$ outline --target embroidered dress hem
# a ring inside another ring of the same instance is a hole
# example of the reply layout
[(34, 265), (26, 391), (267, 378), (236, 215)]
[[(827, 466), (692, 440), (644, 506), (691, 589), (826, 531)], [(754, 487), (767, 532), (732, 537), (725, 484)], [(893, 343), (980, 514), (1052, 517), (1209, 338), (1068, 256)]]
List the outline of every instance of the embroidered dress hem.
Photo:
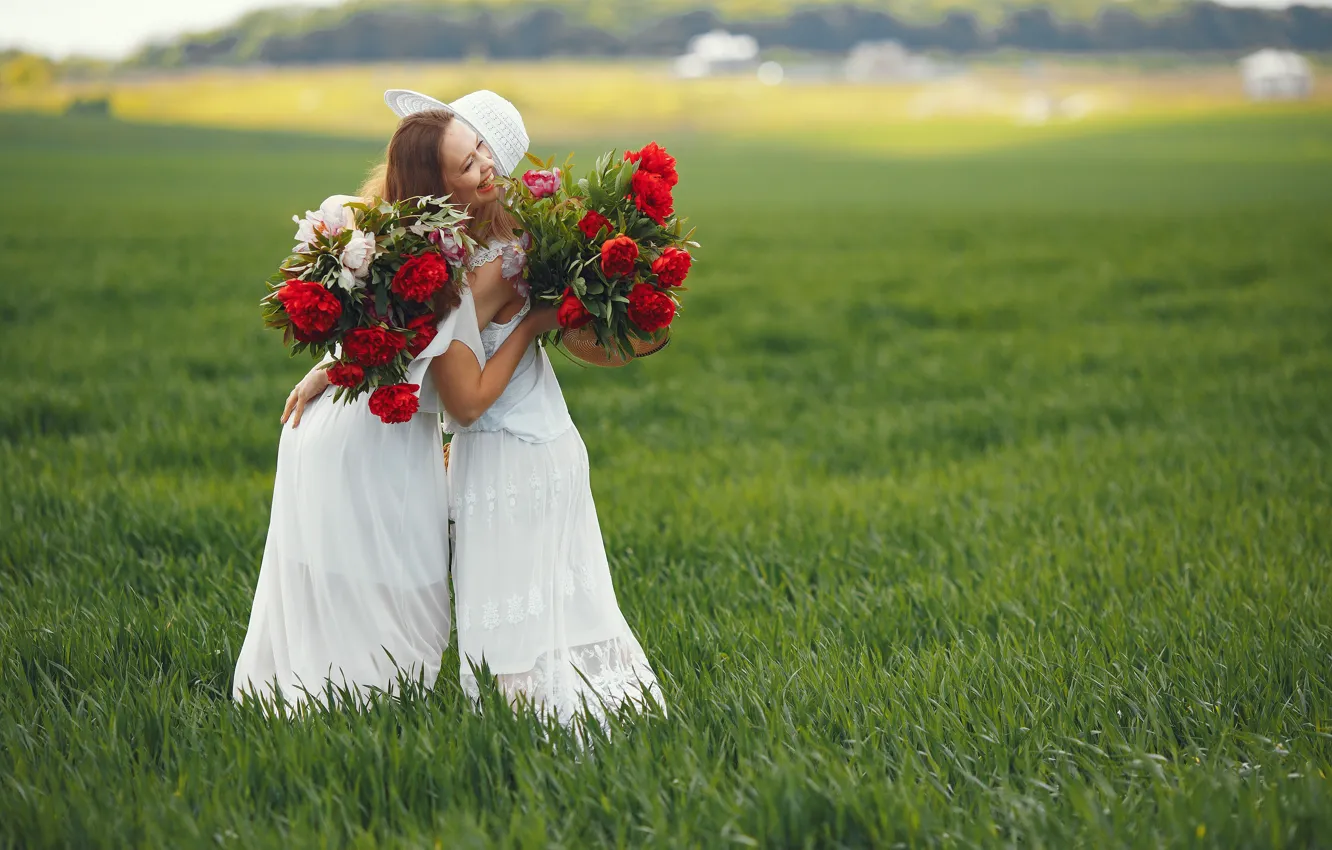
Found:
[(646, 709), (648, 692), (656, 704), (663, 705), (657, 679), (618, 606), (592, 497), (586, 449), (576, 428), (570, 427), (558, 439), (533, 444), (505, 431), (467, 432), (455, 435), (449, 471), (457, 521), (454, 577), (461, 680), (464, 690), (474, 697), (480, 692), (471, 666), (486, 665), (510, 701), (528, 700), (539, 713), (572, 725), (585, 706), (597, 720), (631, 701)]

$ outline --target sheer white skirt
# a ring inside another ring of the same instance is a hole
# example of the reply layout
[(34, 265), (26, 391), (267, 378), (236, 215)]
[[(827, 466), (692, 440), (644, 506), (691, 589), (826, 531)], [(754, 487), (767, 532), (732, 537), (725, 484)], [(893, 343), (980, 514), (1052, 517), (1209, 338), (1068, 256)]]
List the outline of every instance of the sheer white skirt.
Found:
[(542, 715), (569, 726), (586, 713), (598, 719), (629, 701), (645, 708), (644, 694), (663, 705), (657, 680), (617, 603), (590, 487), (588, 455), (577, 429), (573, 427), (548, 443), (528, 443), (504, 431), (458, 433), (453, 439), (449, 469), (456, 537), (454, 570), (461, 681), (464, 691), (475, 700), (481, 691), (472, 668), (485, 664), (511, 702), (528, 701)]
[(279, 692), (287, 703), (324, 702), (328, 684), (361, 703), (378, 691), (396, 692), (400, 675), (430, 687), (437, 676), (450, 635), (448, 496), (437, 414), (420, 413), (407, 423), (385, 424), (368, 411), (368, 395), (350, 404), (332, 401), (332, 387), (307, 407), (299, 428), (283, 427), (279, 448), (270, 525), (247, 633), (236, 667), (233, 695), (238, 700), (248, 693), (270, 702)]

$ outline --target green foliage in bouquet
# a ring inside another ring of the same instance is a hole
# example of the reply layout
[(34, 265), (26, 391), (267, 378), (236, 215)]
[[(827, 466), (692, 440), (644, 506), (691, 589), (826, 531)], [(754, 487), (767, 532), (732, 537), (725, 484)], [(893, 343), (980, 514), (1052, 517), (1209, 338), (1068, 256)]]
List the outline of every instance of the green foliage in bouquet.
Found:
[(552, 159), (527, 158), (536, 166), (511, 183), (507, 197), (529, 243), (525, 273), (534, 297), (558, 306), (561, 328), (555, 338), (567, 342), (569, 334), (587, 327), (607, 360), (617, 357), (626, 360), (662, 344), (679, 307), (683, 284), (693, 260), (687, 248), (697, 246), (683, 219), (674, 213), (673, 189), (678, 181), (674, 158), (654, 143), (617, 159), (613, 150), (600, 156), (588, 176), (573, 179), (570, 159), (557, 169)]

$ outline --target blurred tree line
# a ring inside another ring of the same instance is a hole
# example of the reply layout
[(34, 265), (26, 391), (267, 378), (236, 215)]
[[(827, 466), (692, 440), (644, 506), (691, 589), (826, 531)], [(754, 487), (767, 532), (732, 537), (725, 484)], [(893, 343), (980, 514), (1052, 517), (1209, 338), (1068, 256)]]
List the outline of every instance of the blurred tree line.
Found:
[(811, 52), (842, 53), (861, 41), (893, 39), (911, 49), (974, 53), (1006, 48), (1058, 52), (1215, 52), (1281, 47), (1310, 51), (1332, 50), (1332, 9), (1296, 6), (1281, 10), (1228, 7), (1208, 2), (1184, 2), (1159, 15), (1140, 14), (1124, 4), (1108, 5), (1092, 16), (1062, 18), (1045, 5), (1011, 9), (992, 20), (964, 8), (939, 13), (931, 20), (906, 19), (874, 3), (813, 6), (762, 17), (723, 17), (711, 7), (688, 10), (662, 4), (619, 0), (613, 15), (588, 14), (586, 6), (514, 2), (501, 4), (472, 1), (446, 6), (418, 3), (358, 4), (310, 12), (266, 11), (249, 15), (228, 28), (147, 48), (132, 60), (134, 65), (160, 67), (258, 62), (278, 64), (344, 63), (389, 60), (446, 60), (482, 56), (498, 59), (536, 59), (557, 56), (663, 56), (681, 54), (692, 37), (716, 28), (754, 35), (763, 48), (779, 47)]

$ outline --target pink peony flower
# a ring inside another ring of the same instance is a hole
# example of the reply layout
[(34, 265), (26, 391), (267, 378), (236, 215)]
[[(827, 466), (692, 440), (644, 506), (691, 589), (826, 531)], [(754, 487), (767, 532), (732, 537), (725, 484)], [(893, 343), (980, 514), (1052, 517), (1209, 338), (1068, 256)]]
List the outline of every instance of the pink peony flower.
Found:
[(544, 198), (555, 193), (559, 187), (560, 179), (560, 169), (555, 169), (551, 171), (541, 170), (529, 170), (522, 175), (522, 180), (536, 199)]
[(435, 245), (448, 262), (456, 266), (462, 263), (466, 258), (466, 249), (457, 231), (452, 229), (438, 229), (428, 235), (428, 241)]

